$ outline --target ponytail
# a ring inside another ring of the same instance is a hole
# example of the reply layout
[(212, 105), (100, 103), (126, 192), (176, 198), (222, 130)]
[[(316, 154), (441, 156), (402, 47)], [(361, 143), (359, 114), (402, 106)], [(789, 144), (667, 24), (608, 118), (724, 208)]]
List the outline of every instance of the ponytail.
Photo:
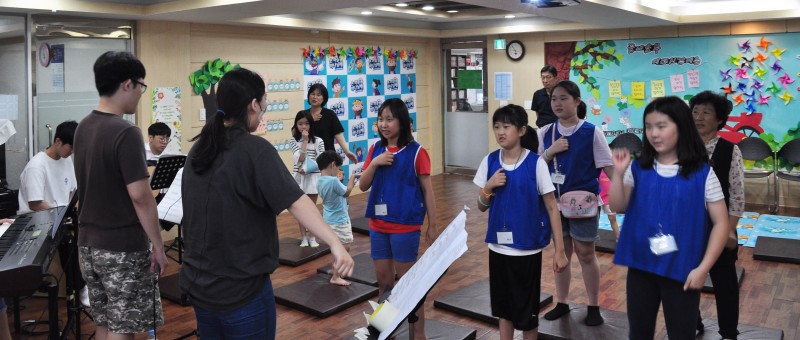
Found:
[(258, 74), (244, 68), (240, 68), (226, 73), (217, 85), (217, 98), (218, 109), (213, 118), (208, 121), (199, 134), (189, 141), (196, 142), (190, 162), (195, 173), (200, 174), (211, 167), (219, 153), (228, 147), (226, 120), (230, 124), (230, 128), (241, 129), (248, 133), (248, 107), (253, 99), (260, 101), (265, 94), (265, 88), (263, 80)]
[(526, 129), (526, 133), (521, 137), (520, 141), (521, 147), (525, 148), (535, 153), (538, 151), (539, 143), (536, 131), (534, 128), (527, 124)]

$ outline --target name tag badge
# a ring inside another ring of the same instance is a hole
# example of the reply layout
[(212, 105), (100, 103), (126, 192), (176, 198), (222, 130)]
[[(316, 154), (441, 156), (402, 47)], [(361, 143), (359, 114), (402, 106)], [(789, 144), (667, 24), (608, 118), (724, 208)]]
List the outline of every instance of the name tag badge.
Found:
[(556, 184), (564, 184), (565, 180), (565, 175), (557, 172), (550, 175), (553, 183)]
[(378, 216), (384, 216), (388, 215), (388, 213), (387, 204), (376, 204), (375, 207), (375, 214)]
[(678, 250), (674, 237), (671, 235), (660, 234), (649, 238), (650, 248), (653, 253), (658, 256), (674, 252)]
[(505, 232), (497, 232), (497, 236), (498, 244), (513, 244), (513, 239), (512, 232), (508, 231), (503, 231)]

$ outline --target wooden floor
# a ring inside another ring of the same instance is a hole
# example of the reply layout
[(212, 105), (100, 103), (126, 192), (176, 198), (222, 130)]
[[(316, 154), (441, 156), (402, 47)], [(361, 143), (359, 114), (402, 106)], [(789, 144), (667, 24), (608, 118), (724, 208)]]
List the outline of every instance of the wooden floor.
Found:
[[(487, 277), (487, 246), (483, 243), (487, 213), (480, 213), (476, 206), (477, 189), (471, 181), (471, 177), (455, 175), (440, 175), (432, 177), (436, 197), (439, 227), (445, 227), (466, 204), (472, 209), (468, 214), (467, 227), (470, 236), (468, 252), (454, 264), (446, 275), (432, 291), (425, 305), (426, 318), (463, 325), (476, 329), (478, 339), (497, 339), (499, 334), (494, 326), (467, 318), (433, 307), (433, 299)], [(740, 323), (785, 330), (785, 339), (800, 339), (800, 265), (752, 260), (752, 248), (739, 247), (739, 263), (746, 271), (741, 290), (741, 308)], [(327, 339), (350, 338), (352, 330), (365, 325), (362, 313), (371, 311), (366, 301), (325, 319), (321, 319), (278, 305), (278, 339)], [(602, 308), (626, 312), (625, 288), (626, 268), (612, 265), (612, 254), (598, 253), (601, 272), (600, 304)], [(173, 339), (190, 332), (196, 327), (192, 307), (182, 307), (168, 301), (163, 301), (167, 324), (157, 331), (161, 339)], [(275, 288), (280, 287), (315, 274), (315, 269), (328, 263), (330, 255), (295, 268), (282, 266), (272, 275)], [(21, 303), (24, 307), (22, 320), (47, 319), (45, 298), (28, 298)], [(573, 281), (569, 302), (588, 304), (577, 261), (572, 262)], [(551, 246), (545, 249), (542, 278), (542, 291), (554, 294), (554, 276), (551, 268), (552, 250)], [(298, 237), (297, 222), (287, 213), (278, 218), (281, 237)], [(703, 293), (701, 303), (702, 314), (706, 317), (716, 317), (713, 295)], [(356, 234), (351, 254), (369, 253), (368, 236)], [(366, 194), (350, 198), (351, 211), (363, 211), (366, 203)], [(781, 215), (800, 216), (800, 209), (782, 209)], [(31, 336), (15, 334), (14, 339), (42, 339), (46, 336)], [(92, 328), (88, 321), (84, 320), (84, 338), (88, 338)], [(661, 339), (665, 333), (660, 317), (656, 338)], [(765, 207), (748, 205), (748, 210), (766, 213)], [(178, 265), (168, 268), (171, 273), (177, 271)], [(62, 305), (61, 320), (66, 320)], [(137, 338), (146, 338), (141, 333)], [(36, 330), (47, 330), (43, 326)]]

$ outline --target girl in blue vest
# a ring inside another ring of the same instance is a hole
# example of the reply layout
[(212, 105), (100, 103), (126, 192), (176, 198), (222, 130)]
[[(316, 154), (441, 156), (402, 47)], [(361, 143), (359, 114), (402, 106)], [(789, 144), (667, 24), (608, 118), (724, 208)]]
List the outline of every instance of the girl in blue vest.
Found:
[[(421, 227), (427, 213), (428, 223), (425, 233), (426, 242), (430, 245), (437, 236), (435, 200), (430, 178), (431, 168), (430, 159), (424, 148), (414, 140), (411, 129), (411, 119), (405, 103), (399, 98), (385, 100), (379, 109), (377, 124), (380, 134), (380, 141), (371, 146), (364, 164), (358, 188), (364, 191), (370, 190), (365, 216), (369, 218), (371, 251), (381, 295), (385, 286), (395, 283), (395, 274), (400, 278), (411, 268), (417, 258), (421, 234)], [(421, 307), (417, 314), (421, 320), (414, 324), (416, 338), (425, 339), (423, 310)]]
[[(579, 118), (579, 109), (583, 104), (580, 98), (580, 90), (574, 82), (565, 79), (554, 86), (551, 96), (551, 106), (558, 120), (538, 130), (539, 153), (548, 164), (552, 180), (556, 188), (555, 194), (557, 199), (562, 195), (571, 191), (585, 191), (596, 196), (599, 192), (599, 176), (602, 169), (610, 178), (612, 167), (611, 152), (605, 137), (600, 128)], [(562, 213), (561, 220), (566, 255), (569, 260), (575, 251), (580, 264), (589, 302), (587, 314), (584, 323), (589, 326), (597, 326), (604, 322), (599, 310), (598, 298), (599, 292), (600, 271), (595, 251), (595, 241), (598, 235), (599, 221), (599, 214), (586, 218), (565, 218)], [(555, 274), (557, 306), (543, 316), (548, 320), (554, 320), (568, 313), (570, 309), (566, 302), (569, 292), (571, 278), (570, 263), (566, 270)]]
[(727, 211), (719, 181), (708, 163), (708, 156), (701, 138), (694, 125), (691, 110), (682, 99), (673, 96), (656, 99), (645, 108), (644, 117), (645, 135), (641, 157), (631, 163), (628, 150), (614, 149), (614, 170), (609, 195), (612, 210), (627, 212), (615, 253), (614, 263), (628, 267), (627, 284), (627, 312), (630, 330), (629, 339), (653, 339), (659, 306), (663, 303), (664, 317), (669, 339), (694, 339), (699, 307), (700, 291), (710, 270), (724, 247), (728, 231), (727, 222)]
[(535, 339), (537, 335), (541, 280), (542, 250), (550, 241), (552, 231), (555, 248), (552, 268), (556, 272), (562, 272), (568, 263), (564, 250), (559, 210), (553, 193), (555, 189), (545, 162), (536, 154), (529, 151), (537, 149), (538, 143), (533, 130), (528, 124), (527, 113), (523, 107), (511, 104), (500, 108), (493, 115), (493, 127), (496, 140), (501, 148), (488, 154), (481, 162), (473, 182), (481, 188), (478, 197), (478, 206), (480, 211), (490, 210), (488, 227), (485, 241), (489, 247), (489, 272), (492, 315), (499, 318), (500, 339), (508, 340), (513, 338), (515, 329), (523, 330), (523, 339)]

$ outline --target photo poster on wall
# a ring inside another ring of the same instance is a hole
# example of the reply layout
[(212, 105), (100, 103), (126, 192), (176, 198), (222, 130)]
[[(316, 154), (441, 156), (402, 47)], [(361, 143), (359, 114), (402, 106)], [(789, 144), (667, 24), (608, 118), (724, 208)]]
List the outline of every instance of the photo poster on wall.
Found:
[(151, 124), (157, 122), (163, 122), (171, 129), (170, 141), (165, 150), (166, 153), (173, 154), (182, 154), (181, 139), (181, 92), (180, 87), (156, 87), (152, 89), (152, 107)]
[(53, 92), (65, 92), (65, 51), (64, 44), (55, 44), (50, 46), (50, 67), (52, 68), (51, 79), (52, 83), (51, 85)]
[[(395, 98), (402, 99), (408, 108), (412, 123), (412, 131), (416, 139), (417, 119), (416, 75), (416, 50), (399, 50), (383, 47), (339, 47), (303, 49), (304, 92), (303, 98), (307, 98), (308, 89), (314, 84), (324, 84), (330, 93), (326, 107), (336, 113), (344, 130), (344, 136), (350, 151), (355, 154), (358, 160), (355, 164), (346, 157), (340, 146), (336, 143), (335, 148), (344, 161), (342, 168), (345, 183), (353, 173), (360, 173), (370, 147), (380, 139), (377, 124), (378, 110), (385, 100)], [(308, 109), (310, 105), (306, 99), (303, 108)]]
[(759, 136), (775, 148), (793, 139), (800, 138), (800, 84), (797, 80), (800, 69), (800, 34), (766, 34), (754, 35), (590, 41), (577, 42), (567, 55), (548, 55), (547, 60), (570, 60), (569, 79), (577, 83), (588, 108), (587, 121), (601, 127), (610, 143), (618, 134), (629, 132), (642, 134), (644, 108), (654, 97), (675, 95), (687, 101), (698, 92), (709, 90), (725, 95), (734, 106), (727, 124), (718, 134), (735, 143), (746, 137)]

